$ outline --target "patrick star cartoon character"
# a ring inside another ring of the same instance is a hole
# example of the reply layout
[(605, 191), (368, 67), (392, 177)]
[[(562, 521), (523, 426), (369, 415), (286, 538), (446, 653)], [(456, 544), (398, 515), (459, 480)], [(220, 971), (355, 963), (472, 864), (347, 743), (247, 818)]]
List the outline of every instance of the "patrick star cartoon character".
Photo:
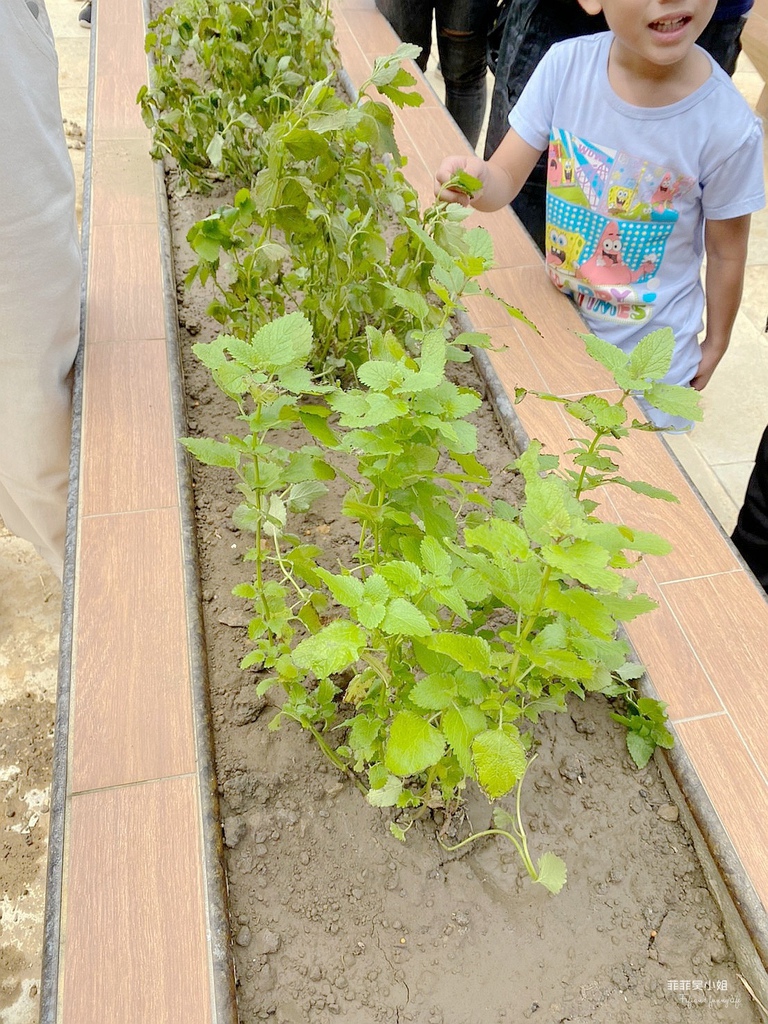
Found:
[(652, 254), (647, 255), (637, 269), (633, 270), (624, 262), (622, 254), (622, 242), (617, 224), (611, 221), (604, 230), (593, 255), (578, 267), (577, 276), (592, 285), (617, 285), (633, 283), (655, 271), (656, 261)]
[(667, 210), (672, 208), (673, 201), (679, 190), (680, 186), (679, 180), (673, 182), (671, 173), (667, 171), (662, 178), (652, 196), (650, 201), (652, 209), (658, 213), (663, 213)]

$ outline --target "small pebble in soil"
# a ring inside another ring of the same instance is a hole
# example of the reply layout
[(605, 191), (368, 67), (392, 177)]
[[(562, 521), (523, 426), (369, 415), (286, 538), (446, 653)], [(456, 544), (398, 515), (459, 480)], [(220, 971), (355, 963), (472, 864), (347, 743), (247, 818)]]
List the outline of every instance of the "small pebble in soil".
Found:
[(247, 833), (247, 825), (244, 819), (239, 816), (230, 816), (225, 819), (223, 824), (224, 838), (224, 843), (227, 848), (233, 849), (240, 843)]
[(679, 808), (673, 804), (665, 804), (658, 808), (657, 815), (663, 820), (669, 822), (676, 822), (679, 817)]

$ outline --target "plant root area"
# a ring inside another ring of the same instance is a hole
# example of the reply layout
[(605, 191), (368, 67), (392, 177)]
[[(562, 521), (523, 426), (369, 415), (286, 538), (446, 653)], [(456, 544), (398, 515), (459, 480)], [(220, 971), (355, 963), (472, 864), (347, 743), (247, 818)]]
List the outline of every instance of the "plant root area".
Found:
[[(697, 1021), (755, 1024), (760, 1020), (724, 936), (720, 912), (706, 884), (691, 842), (653, 762), (638, 772), (627, 754), (624, 729), (611, 720), (604, 698), (571, 702), (569, 712), (545, 716), (533, 730), (538, 754), (525, 779), (521, 806), (534, 860), (548, 849), (568, 863), (568, 884), (557, 897), (530, 882), (514, 849), (496, 836), (449, 854), (436, 841), (441, 826), (450, 840), (452, 824), (440, 811), (411, 828), (403, 844), (389, 834), (390, 813), (369, 806), (355, 787), (326, 761), (310, 736), (291, 723), (267, 731), (279, 704), (278, 690), (258, 698), (255, 675), (238, 668), (247, 648), (247, 604), (231, 595), (232, 587), (249, 579), (249, 565), (241, 560), (251, 541), (231, 521), (239, 498), (228, 472), (194, 464), (193, 475), (213, 719), (241, 1024), (325, 1024), (332, 1021), (434, 1024), (682, 1024)], [(191, 353), (192, 343), (211, 340), (218, 331), (205, 312), (212, 293), (179, 289), (179, 316), (190, 434), (218, 438), (237, 429), (232, 408)], [(329, 567), (356, 541), (353, 524), (334, 512), (333, 493), (313, 506), (294, 529), (324, 549)], [(479, 456), (492, 472), (492, 496), (515, 500), (516, 475), (507, 468), (514, 457), (486, 402), (476, 417), (481, 440)], [(191, 262), (185, 232), (217, 204), (217, 197), (176, 196), (168, 179), (176, 266), (180, 282)], [(491, 810), (482, 795), (470, 791), (460, 836), (489, 827)], [(484, 389), (470, 364), (457, 369), (461, 383)]]

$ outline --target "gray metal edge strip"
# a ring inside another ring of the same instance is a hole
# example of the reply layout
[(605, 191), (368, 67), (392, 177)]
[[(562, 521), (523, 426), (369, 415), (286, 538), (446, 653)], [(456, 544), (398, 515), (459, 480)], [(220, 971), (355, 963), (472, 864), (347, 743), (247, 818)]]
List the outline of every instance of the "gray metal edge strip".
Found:
[[(225, 880), (223, 846), (213, 748), (213, 736), (195, 524), (195, 511), (189, 459), (181, 445), (177, 444), (175, 454), (179, 494), (190, 673), (192, 692), (198, 779), (200, 790), (204, 888), (207, 904), (215, 1019), (220, 1024), (237, 1021), (234, 974)], [(187, 433), (183, 378), (180, 360), (175, 278), (163, 163), (154, 162), (165, 306), (166, 335), (174, 433), (177, 438)]]
[[(197, 769), (200, 798), (203, 871), (210, 959), (213, 1013), (216, 1024), (237, 1024), (234, 966), (229, 918), (223, 844), (214, 756), (213, 732), (195, 524), (195, 508), (189, 455), (177, 442), (175, 452), (179, 499), (190, 675), (194, 721)], [(163, 281), (165, 326), (174, 436), (178, 438), (188, 433), (176, 300), (176, 286), (170, 218), (163, 162), (154, 160), (155, 187)], [(149, 0), (144, 0), (145, 16), (149, 22)]]
[(98, 16), (94, 9), (90, 41), (81, 230), (82, 274), (81, 282), (79, 346), (74, 368), (72, 425), (64, 566), (62, 585), (62, 600), (49, 825), (47, 875), (43, 933), (40, 999), (40, 1024), (55, 1024), (58, 1018), (59, 979), (67, 784), (75, 590), (75, 575), (79, 497), (79, 474), (82, 432), (83, 368), (87, 307), (91, 204), (91, 177), (93, 154), (94, 91)]

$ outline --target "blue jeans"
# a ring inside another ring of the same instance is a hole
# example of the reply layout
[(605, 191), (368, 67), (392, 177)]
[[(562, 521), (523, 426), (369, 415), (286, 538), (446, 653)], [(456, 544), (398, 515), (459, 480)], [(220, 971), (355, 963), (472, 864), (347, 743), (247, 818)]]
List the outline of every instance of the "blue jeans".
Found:
[(376, 0), (376, 5), (403, 41), (421, 46), (422, 52), (416, 63), (425, 71), (431, 47), (433, 13), (435, 17), (440, 68), (445, 84), (445, 102), (448, 110), (473, 147), (477, 144), (485, 113), (486, 41), (491, 14), (496, 5), (496, 0), (391, 0)]

